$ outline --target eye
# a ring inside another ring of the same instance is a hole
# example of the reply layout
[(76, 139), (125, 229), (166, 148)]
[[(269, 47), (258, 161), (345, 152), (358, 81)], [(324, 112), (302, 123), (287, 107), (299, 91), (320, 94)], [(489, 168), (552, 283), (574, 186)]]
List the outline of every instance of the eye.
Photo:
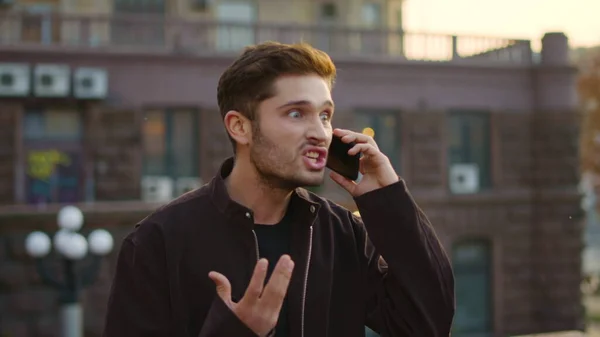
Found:
[(288, 112), (288, 116), (293, 118), (297, 118), (301, 117), (301, 113), (297, 110), (292, 110)]
[(327, 111), (320, 113), (320, 117), (322, 121), (330, 121), (331, 119), (331, 113)]

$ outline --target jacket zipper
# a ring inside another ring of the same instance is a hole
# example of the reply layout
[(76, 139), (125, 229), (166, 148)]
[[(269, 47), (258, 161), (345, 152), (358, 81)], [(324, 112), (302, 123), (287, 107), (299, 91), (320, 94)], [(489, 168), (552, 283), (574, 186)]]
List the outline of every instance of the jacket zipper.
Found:
[(313, 228), (311, 224), (309, 231), (310, 231), (308, 251), (307, 263), (306, 263), (304, 279), (302, 299), (301, 322), (301, 337), (304, 337), (305, 313), (305, 307), (307, 291), (307, 287), (310, 263), (312, 252), (313, 232)]
[(256, 260), (258, 262), (260, 258), (259, 246), (257, 236), (255, 231), (253, 228), (252, 232), (254, 237), (255, 246)]
[[(307, 290), (307, 286), (310, 267), (310, 262), (312, 254), (313, 231), (313, 227), (310, 225), (309, 232), (309, 240), (307, 261), (305, 269), (303, 288), (302, 300), (301, 319), (301, 337), (304, 337), (305, 313), (305, 307)], [(253, 229), (252, 232), (254, 237), (255, 247), (256, 260), (258, 261), (260, 257), (259, 252), (259, 247), (256, 233)]]

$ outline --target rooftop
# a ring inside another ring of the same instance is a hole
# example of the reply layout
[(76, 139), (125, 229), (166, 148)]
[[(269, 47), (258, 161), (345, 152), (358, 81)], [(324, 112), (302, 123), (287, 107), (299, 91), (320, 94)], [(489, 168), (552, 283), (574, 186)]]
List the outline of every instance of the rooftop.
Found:
[(138, 52), (170, 54), (207, 55), (232, 55), (239, 52), (244, 46), (270, 40), (288, 43), (305, 41), (335, 57), (377, 58), (411, 62), (457, 62), (469, 64), (529, 66), (532, 61), (530, 41), (490, 37), (448, 35), (384, 29), (370, 29), (334, 26), (325, 26), (293, 24), (221, 22), (209, 20), (186, 20), (179, 18), (135, 14), (131, 15), (35, 14), (19, 12), (0, 13), (0, 50), (53, 50), (88, 50), (100, 52)]

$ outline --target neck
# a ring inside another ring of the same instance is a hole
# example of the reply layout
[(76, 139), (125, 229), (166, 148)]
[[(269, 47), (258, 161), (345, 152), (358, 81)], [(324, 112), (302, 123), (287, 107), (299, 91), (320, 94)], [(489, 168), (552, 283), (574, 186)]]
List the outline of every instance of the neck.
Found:
[(275, 188), (270, 186), (260, 179), (259, 175), (251, 164), (246, 161), (240, 161), (236, 160), (231, 173), (227, 178), (225, 184), (231, 199), (240, 204), (252, 210), (254, 214), (254, 222), (258, 224), (271, 225), (279, 223), (285, 214), (290, 199), (293, 191)]

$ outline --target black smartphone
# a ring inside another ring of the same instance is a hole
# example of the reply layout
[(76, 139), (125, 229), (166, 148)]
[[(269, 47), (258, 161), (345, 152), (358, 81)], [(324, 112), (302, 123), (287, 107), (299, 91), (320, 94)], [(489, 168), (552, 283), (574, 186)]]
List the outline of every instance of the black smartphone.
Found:
[(329, 148), (326, 166), (330, 169), (351, 180), (355, 181), (358, 179), (359, 175), (360, 153), (353, 156), (349, 155), (348, 152), (356, 143), (345, 143), (338, 137), (334, 135)]

